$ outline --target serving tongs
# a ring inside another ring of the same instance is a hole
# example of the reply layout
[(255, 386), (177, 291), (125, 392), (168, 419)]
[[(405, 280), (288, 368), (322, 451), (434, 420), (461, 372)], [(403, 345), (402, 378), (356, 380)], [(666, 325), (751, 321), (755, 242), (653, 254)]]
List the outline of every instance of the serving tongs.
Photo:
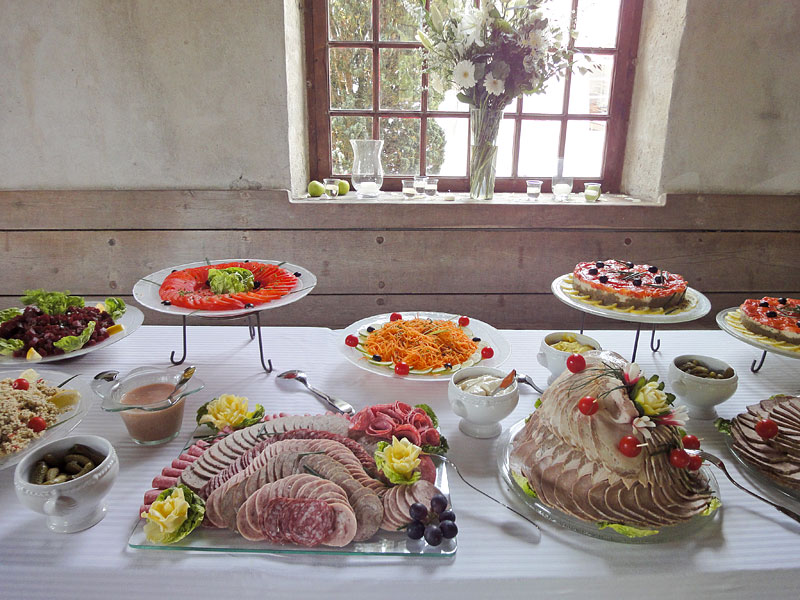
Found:
[[(138, 410), (150, 412), (165, 410), (176, 404), (184, 398), (203, 389), (204, 385), (202, 381), (193, 377), (196, 369), (193, 365), (181, 371), (180, 376), (170, 370), (147, 367), (135, 369), (123, 377), (119, 379), (120, 371), (112, 370), (103, 371), (94, 376), (91, 385), (94, 392), (103, 399), (101, 408), (108, 412), (119, 412), (131, 410)], [(120, 401), (126, 393), (140, 386), (154, 383), (175, 383), (174, 388), (164, 400), (157, 403), (144, 405), (134, 404), (124, 404)], [(186, 385), (191, 380), (191, 389), (185, 389)]]
[(765, 498), (746, 488), (734, 480), (728, 471), (721, 459), (707, 452), (701, 450), (693, 453), (699, 456), (714, 466), (721, 470), (731, 483), (739, 489), (756, 498), (770, 505), (780, 512), (798, 522), (800, 522), (800, 515), (780, 505)]

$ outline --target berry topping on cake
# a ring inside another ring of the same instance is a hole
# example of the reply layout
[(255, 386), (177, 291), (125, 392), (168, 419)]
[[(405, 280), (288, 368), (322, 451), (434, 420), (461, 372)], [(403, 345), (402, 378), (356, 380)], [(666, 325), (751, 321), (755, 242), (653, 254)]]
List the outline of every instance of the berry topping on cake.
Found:
[(615, 305), (619, 307), (652, 308), (665, 308), (679, 305), (683, 300), (688, 287), (683, 277), (677, 274), (664, 271), (655, 266), (644, 264), (638, 265), (628, 261), (610, 260), (579, 263), (573, 271), (573, 287), (579, 292), (605, 305)]

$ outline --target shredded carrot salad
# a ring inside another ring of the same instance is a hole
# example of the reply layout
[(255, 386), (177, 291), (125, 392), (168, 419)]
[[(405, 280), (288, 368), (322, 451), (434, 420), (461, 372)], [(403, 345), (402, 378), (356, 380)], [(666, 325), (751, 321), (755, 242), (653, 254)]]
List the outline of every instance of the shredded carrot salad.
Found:
[(392, 321), (370, 333), (363, 344), (368, 353), (380, 356), (382, 361), (405, 362), (410, 368), (422, 370), (442, 367), (446, 364), (454, 365), (463, 363), (477, 350), (478, 344), (474, 342), (453, 321), (422, 319), (413, 319)]

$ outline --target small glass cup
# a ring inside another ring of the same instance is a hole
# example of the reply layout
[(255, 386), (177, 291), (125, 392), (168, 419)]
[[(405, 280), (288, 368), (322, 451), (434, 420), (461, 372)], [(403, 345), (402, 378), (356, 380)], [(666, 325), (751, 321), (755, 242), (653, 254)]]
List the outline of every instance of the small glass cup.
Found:
[(425, 194), (426, 187), (428, 178), (424, 176), (414, 176), (414, 187), (417, 194), (421, 195)]
[(326, 195), (330, 198), (336, 198), (339, 193), (339, 179), (335, 178), (326, 178), (323, 182), (324, 187)]
[(584, 199), (588, 202), (594, 202), (598, 200), (601, 194), (601, 184), (594, 182), (585, 183)]
[(438, 191), (438, 178), (427, 177), (425, 188), (425, 194), (428, 196), (435, 196)]
[(554, 196), (554, 200), (558, 202), (563, 202), (567, 201), (572, 190), (573, 184), (573, 177), (554, 176), (552, 179), (552, 189)]
[(539, 197), (543, 183), (543, 181), (533, 179), (535, 180), (526, 180), (526, 186), (527, 195), (529, 199), (536, 199)]
[(416, 195), (416, 191), (414, 187), (414, 180), (410, 179), (402, 180), (402, 193), (405, 198), (408, 199), (412, 198)]

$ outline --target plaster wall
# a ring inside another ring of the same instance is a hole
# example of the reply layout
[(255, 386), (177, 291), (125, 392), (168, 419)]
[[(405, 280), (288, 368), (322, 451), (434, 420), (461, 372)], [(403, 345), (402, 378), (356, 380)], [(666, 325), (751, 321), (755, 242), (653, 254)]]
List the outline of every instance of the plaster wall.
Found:
[(800, 53), (797, 49), (800, 38), (800, 2), (783, 0), (689, 0), (686, 6), (686, 23), (675, 72), (661, 174), (660, 191), (674, 192), (791, 194), (800, 191), (800, 70)]
[[(0, 189), (291, 188), (293, 175), (304, 188), (305, 145), (298, 124), (305, 116), (302, 67), (287, 79), (287, 61), (296, 71), (301, 21), (297, 0), (123, 0), (112, 2), (101, 0), (0, 0)], [(285, 36), (285, 9), (289, 7), (294, 36)]]

